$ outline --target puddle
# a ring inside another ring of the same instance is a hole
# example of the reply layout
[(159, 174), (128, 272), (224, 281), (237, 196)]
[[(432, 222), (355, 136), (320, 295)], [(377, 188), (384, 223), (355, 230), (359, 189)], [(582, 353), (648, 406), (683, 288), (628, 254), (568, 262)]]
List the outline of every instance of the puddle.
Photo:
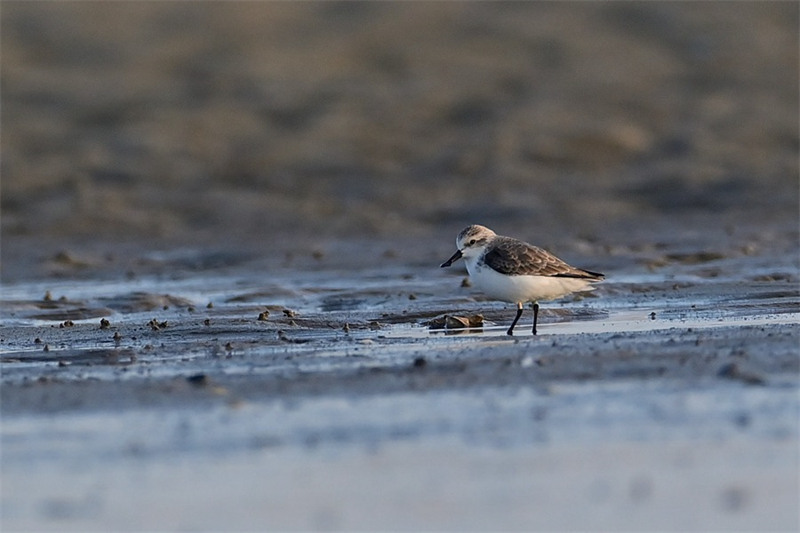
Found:
[[(653, 320), (639, 312), (627, 314), (623, 313), (614, 313), (606, 319), (595, 321), (583, 321), (575, 323), (564, 322), (547, 324), (540, 322), (537, 327), (538, 331), (536, 338), (555, 335), (571, 335), (585, 333), (625, 333), (676, 330), (689, 330), (726, 327), (780, 325), (800, 324), (800, 313), (786, 313), (774, 315), (756, 315), (738, 318), (700, 319)], [(385, 336), (392, 338), (420, 338), (432, 335), (461, 336), (477, 336), (508, 337), (507, 333), (508, 326), (494, 325), (481, 328), (459, 329), (430, 329), (420, 326), (394, 327)], [(511, 339), (517, 338), (534, 337), (532, 333), (518, 325)]]
[[(151, 321), (168, 323), (164, 336), (173, 342), (240, 333), (261, 341), (264, 333), (275, 337), (277, 329), (287, 332), (282, 341), (299, 343), (335, 337), (338, 331), (366, 331), (396, 341), (439, 335), (503, 336), (513, 316), (513, 306), (481, 299), (478, 293), (458, 286), (459, 277), (443, 275), (435, 270), (402, 268), (359, 272), (358, 278), (342, 271), (286, 272), (273, 275), (267, 285), (252, 276), (195, 276), (167, 282), (158, 278), (95, 283), (60, 281), (15, 284), (3, 286), (0, 320), (4, 333), (0, 353), (40, 349), (29, 342), (43, 335), (53, 338), (52, 345), (76, 349), (106, 346), (106, 338), (115, 332), (126, 335), (128, 345), (133, 331), (140, 332)], [(667, 281), (651, 274), (622, 275), (612, 277), (588, 298), (542, 303), (539, 322), (541, 337), (585, 333), (628, 333), (682, 329), (799, 324), (800, 296), (792, 280), (742, 282), (732, 278), (689, 282), (675, 278)], [(423, 324), (435, 318), (447, 315), (469, 316), (478, 313), (484, 316), (484, 327), (467, 330), (429, 330)], [(515, 338), (531, 337), (526, 323), (531, 317), (527, 309), (515, 331)], [(92, 331), (102, 317), (111, 323), (107, 332)]]
[[(246, 269), (218, 275), (185, 271), (169, 281), (159, 276), (98, 282), (61, 280), (3, 285), (0, 315), (0, 359), (5, 383), (19, 383), (42, 378), (68, 380), (127, 380), (168, 378), (194, 373), (212, 373), (274, 375), (305, 373), (316, 376), (345, 371), (370, 371), (393, 365), (413, 368), (414, 361), (450, 360), (459, 353), (475, 350), (492, 358), (491, 350), (536, 349), (567, 343), (578, 352), (595, 349), (599, 342), (620, 338), (662, 346), (665, 339), (691, 339), (701, 333), (734, 328), (793, 327), (800, 323), (800, 299), (794, 277), (777, 275), (775, 265), (754, 268), (751, 277), (730, 273), (710, 279), (679, 272), (669, 276), (647, 272), (619, 272), (586, 296), (541, 304), (538, 336), (530, 335), (531, 311), (527, 309), (511, 338), (504, 333), (514, 314), (513, 306), (483, 299), (476, 291), (461, 286), (462, 275), (443, 271), (432, 267), (384, 267), (353, 272), (349, 270), (274, 271), (266, 282), (261, 274)], [(481, 314), (484, 326), (463, 330), (431, 330), (424, 324), (447, 315), (469, 317)]]

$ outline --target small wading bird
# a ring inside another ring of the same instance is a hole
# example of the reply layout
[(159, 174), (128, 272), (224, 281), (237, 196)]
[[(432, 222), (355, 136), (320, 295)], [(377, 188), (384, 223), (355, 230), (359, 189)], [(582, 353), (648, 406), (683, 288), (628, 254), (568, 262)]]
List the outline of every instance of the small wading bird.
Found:
[(480, 225), (470, 225), (458, 234), (456, 241), (457, 251), (441, 267), (448, 267), (460, 258), (464, 258), (469, 275), (475, 286), (491, 298), (517, 304), (517, 314), (506, 333), (513, 336), (513, 330), (523, 312), (523, 304), (532, 303), (534, 315), (532, 332), (536, 336), (539, 302), (559, 298), (575, 292), (593, 290), (591, 284), (605, 279), (603, 274), (575, 268), (543, 249), (513, 238), (498, 235), (490, 229)]

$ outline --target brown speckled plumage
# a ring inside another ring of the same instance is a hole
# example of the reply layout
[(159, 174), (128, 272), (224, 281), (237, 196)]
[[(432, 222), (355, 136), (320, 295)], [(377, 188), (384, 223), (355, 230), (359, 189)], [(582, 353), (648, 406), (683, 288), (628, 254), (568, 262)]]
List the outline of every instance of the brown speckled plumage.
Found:
[(491, 247), (487, 250), (482, 259), (485, 264), (499, 273), (509, 275), (528, 275), (582, 278), (597, 280), (604, 279), (602, 274), (575, 268), (543, 249), (509, 237), (497, 236), (493, 241)]

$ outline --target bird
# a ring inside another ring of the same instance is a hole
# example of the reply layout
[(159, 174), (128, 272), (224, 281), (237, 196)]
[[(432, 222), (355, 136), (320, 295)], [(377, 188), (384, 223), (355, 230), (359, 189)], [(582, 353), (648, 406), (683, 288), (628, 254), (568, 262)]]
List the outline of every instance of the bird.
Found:
[(593, 290), (592, 284), (606, 279), (604, 274), (573, 267), (546, 250), (517, 239), (497, 234), (485, 226), (475, 224), (467, 227), (459, 233), (456, 239), (457, 250), (448, 260), (441, 264), (441, 268), (449, 267), (456, 261), (463, 258), (469, 275), (474, 285), (492, 299), (517, 304), (517, 313), (506, 333), (511, 336), (522, 314), (525, 303), (531, 303), (534, 315), (532, 333), (536, 336), (539, 307), (539, 302), (556, 299), (575, 292)]

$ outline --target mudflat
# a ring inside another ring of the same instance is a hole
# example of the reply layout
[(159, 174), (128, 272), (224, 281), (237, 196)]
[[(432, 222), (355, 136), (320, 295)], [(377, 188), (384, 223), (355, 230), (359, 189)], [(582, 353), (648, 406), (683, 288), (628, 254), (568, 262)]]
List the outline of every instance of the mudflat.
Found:
[[(2, 3), (2, 308), (0, 312), (2, 524), (4, 530), (126, 530), (399, 529), (410, 530), (795, 530), (799, 528), (800, 258), (798, 254), (798, 5), (790, 3), (232, 3)], [(606, 274), (594, 292), (542, 304), (538, 336), (532, 336), (529, 310), (509, 337), (513, 306), (488, 300), (464, 282), (463, 266), (437, 268), (453, 252), (456, 233), (473, 222), (542, 246), (576, 266)]]

